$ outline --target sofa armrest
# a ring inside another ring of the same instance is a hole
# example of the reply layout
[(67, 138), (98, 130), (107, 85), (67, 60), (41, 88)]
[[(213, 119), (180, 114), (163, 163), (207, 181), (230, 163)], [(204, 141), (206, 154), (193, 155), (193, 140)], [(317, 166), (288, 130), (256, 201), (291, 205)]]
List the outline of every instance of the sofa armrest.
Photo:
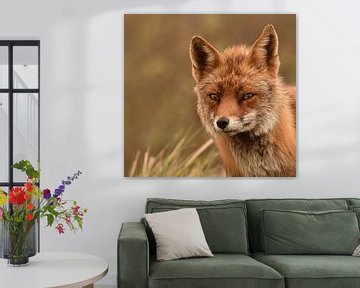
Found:
[(118, 288), (146, 288), (148, 284), (149, 264), (149, 247), (148, 240), (144, 225), (141, 223), (131, 222), (133, 223), (123, 223), (119, 234), (117, 246), (118, 258)]

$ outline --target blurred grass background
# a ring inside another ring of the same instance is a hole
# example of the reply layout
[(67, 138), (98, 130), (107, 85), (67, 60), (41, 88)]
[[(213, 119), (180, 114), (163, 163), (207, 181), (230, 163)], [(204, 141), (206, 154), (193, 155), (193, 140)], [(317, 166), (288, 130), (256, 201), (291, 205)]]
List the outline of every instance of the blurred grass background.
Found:
[[(266, 24), (273, 24), (279, 36), (279, 55), (281, 63), (280, 74), (288, 84), (296, 84), (296, 16), (292, 14), (229, 14), (225, 15), (191, 14), (126, 14), (124, 18), (124, 135), (124, 166), (125, 176), (187, 176), (183, 172), (176, 174), (174, 169), (169, 169), (170, 174), (164, 173), (157, 175), (153, 174), (148, 171), (144, 174), (144, 159), (152, 155), (153, 159), (162, 159), (166, 151), (170, 152), (176, 145), (173, 139), (180, 139), (185, 137), (184, 142), (193, 147), (194, 151), (187, 151), (186, 147), (182, 147), (181, 151), (188, 153), (182, 160), (188, 157), (208, 141), (209, 137), (202, 129), (200, 121), (196, 112), (196, 96), (193, 89), (195, 84), (191, 74), (191, 62), (189, 56), (189, 47), (192, 36), (201, 35), (220, 51), (229, 46), (244, 43), (251, 45)], [(210, 173), (204, 172), (204, 176), (212, 176), (208, 173), (218, 176), (222, 173), (218, 168), (219, 162), (214, 161), (214, 155), (216, 151), (212, 144), (205, 152), (198, 156), (199, 163), (210, 155), (212, 166), (202, 164), (197, 168), (192, 168), (188, 171), (190, 176), (202, 176), (197, 173), (191, 172), (204, 166), (209, 168)], [(195, 138), (189, 135), (189, 126), (194, 131), (198, 131)], [(139, 167), (133, 168), (136, 157)]]

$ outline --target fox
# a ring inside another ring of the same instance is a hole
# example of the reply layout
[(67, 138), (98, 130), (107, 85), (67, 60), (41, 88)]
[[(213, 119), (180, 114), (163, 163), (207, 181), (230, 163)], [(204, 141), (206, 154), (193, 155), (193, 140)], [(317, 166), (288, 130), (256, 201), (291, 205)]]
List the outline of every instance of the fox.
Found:
[(193, 36), (190, 45), (190, 57), (192, 65), (192, 75), (195, 81), (195, 91), (197, 95), (197, 111), (203, 126), (213, 139), (216, 146), (227, 177), (296, 177), (296, 86), (286, 85), (279, 74), (280, 62), (278, 52), (279, 42), (277, 32), (272, 24), (267, 24), (251, 46), (244, 44), (231, 46), (220, 52), (201, 36)]

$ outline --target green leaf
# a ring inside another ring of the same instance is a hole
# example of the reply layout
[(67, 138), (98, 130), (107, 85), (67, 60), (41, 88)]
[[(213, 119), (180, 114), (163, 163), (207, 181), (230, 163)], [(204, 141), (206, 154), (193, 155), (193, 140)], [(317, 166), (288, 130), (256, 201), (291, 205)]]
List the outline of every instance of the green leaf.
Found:
[(28, 167), (27, 166), (32, 164), (27, 160), (22, 160), (18, 162), (14, 164), (13, 163), (13, 167), (22, 171), (25, 171), (26, 168), (24, 167)]
[(60, 213), (56, 211), (53, 207), (49, 206), (45, 209), (47, 209), (49, 213), (50, 213), (56, 217), (57, 217), (61, 214)]
[(48, 224), (47, 222), (48, 226), (50, 226), (51, 227), (54, 221), (54, 216), (50, 214), (47, 215), (47, 220)]
[(40, 167), (37, 169), (34, 168), (30, 161), (26, 160), (22, 160), (18, 162), (14, 164), (13, 163), (13, 167), (26, 173), (26, 175), (30, 178), (38, 180), (40, 177)]
[(82, 219), (80, 217), (76, 216), (74, 218), (76, 222), (77, 222), (80, 229), (82, 230)]

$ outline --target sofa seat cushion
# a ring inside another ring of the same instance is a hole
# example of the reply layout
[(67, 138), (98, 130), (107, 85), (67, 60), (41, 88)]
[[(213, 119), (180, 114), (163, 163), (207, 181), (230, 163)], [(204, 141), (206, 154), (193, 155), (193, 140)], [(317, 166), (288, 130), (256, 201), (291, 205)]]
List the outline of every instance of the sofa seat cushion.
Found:
[(273, 268), (285, 277), (286, 288), (316, 288), (320, 287), (333, 288), (356, 288), (360, 287), (360, 258), (358, 257), (338, 255), (266, 255), (260, 252), (252, 254), (253, 258)]
[(263, 288), (267, 287), (272, 288), (285, 288), (284, 278), (278, 272), (246, 255), (226, 254), (215, 254), (212, 258), (195, 258), (161, 262), (155, 261), (154, 259), (150, 261), (149, 278), (149, 288), (161, 288), (165, 287), (178, 288), (206, 288), (219, 287), (226, 288), (245, 287), (250, 288), (252, 287)]

